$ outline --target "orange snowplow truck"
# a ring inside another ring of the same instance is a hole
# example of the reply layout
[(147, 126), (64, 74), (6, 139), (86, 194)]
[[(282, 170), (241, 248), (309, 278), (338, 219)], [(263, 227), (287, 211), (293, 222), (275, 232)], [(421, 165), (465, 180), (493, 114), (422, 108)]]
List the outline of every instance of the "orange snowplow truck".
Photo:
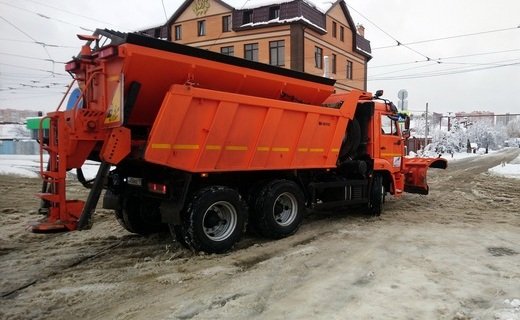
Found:
[[(50, 121), (48, 135), (40, 133), (41, 151), (49, 153), (49, 161), (40, 167), (43, 179), (41, 212), (47, 216), (32, 227), (33, 232), (53, 232), (90, 228), (91, 217), (104, 189), (103, 208), (114, 210), (117, 220), (128, 232), (147, 234), (169, 228), (179, 241), (193, 250), (218, 253), (227, 251), (241, 238), (247, 224), (260, 235), (279, 239), (293, 234), (301, 224), (306, 208), (325, 209), (356, 205), (365, 206), (372, 216), (381, 214), (386, 193), (397, 196), (405, 192), (428, 194), (426, 176), (428, 167), (447, 168), (446, 159), (405, 158), (405, 138), (399, 123), (403, 118), (392, 103), (366, 92), (334, 93), (334, 80), (267, 65), (131, 33), (121, 33), (109, 30), (97, 30), (92, 36), (78, 36), (86, 42), (77, 56), (65, 66), (77, 84), (81, 94), (68, 110), (51, 112), (42, 121)], [(66, 198), (66, 174), (71, 169), (78, 169), (78, 179), (91, 190), (85, 202)], [(85, 181), (81, 168), (87, 159), (100, 162), (98, 173), (93, 181)]]

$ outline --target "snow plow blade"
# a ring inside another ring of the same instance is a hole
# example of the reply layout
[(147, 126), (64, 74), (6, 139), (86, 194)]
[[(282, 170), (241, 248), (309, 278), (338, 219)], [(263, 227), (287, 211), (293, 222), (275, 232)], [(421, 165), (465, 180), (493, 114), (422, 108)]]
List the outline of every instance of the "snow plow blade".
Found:
[(408, 193), (414, 193), (426, 195), (429, 193), (429, 188), (427, 182), (427, 172), (428, 168), (447, 169), (447, 160), (442, 158), (404, 158), (403, 165), (403, 169), (405, 176), (405, 186), (404, 191)]

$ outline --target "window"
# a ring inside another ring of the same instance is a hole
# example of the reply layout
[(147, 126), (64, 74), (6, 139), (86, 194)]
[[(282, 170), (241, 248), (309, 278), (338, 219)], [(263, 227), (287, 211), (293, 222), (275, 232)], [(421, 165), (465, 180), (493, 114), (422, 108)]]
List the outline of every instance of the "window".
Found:
[(269, 48), (270, 60), (269, 60), (271, 65), (280, 66), (284, 66), (284, 48), (285, 50), (284, 41), (282, 40), (280, 41), (273, 41), (269, 42)]
[(318, 47), (315, 47), (315, 67), (321, 69), (323, 68), (323, 52), (322, 48)]
[(229, 32), (232, 30), (231, 17), (232, 16), (228, 15), (222, 17), (222, 32)]
[(333, 21), (332, 24), (332, 37), (335, 38), (337, 37), (337, 23)]
[(245, 44), (244, 47), (244, 58), (248, 60), (254, 61), (258, 61), (258, 43), (254, 43), (250, 44)]
[(234, 56), (234, 47), (232, 46), (229, 46), (225, 47), (221, 47), (220, 52), (222, 54), (230, 56)]
[(271, 20), (276, 19), (280, 17), (280, 7), (278, 6), (274, 6), (276, 7), (270, 7), (269, 10), (269, 20)]
[(248, 10), (243, 12), (243, 24), (253, 23), (253, 12), (252, 10)]
[(336, 54), (332, 54), (332, 63), (331, 61), (332, 67), (332, 73), (335, 74), (336, 74), (337, 70), (337, 58)]
[(198, 27), (197, 30), (197, 34), (198, 36), (202, 36), (206, 35), (205, 20), (202, 20), (197, 22)]
[(392, 119), (388, 116), (381, 115), (381, 130), (383, 134), (390, 135), (396, 135), (398, 134), (397, 125), (396, 121)]
[(348, 60), (347, 59), (346, 72), (346, 79), (352, 80), (353, 78), (353, 62)]
[(340, 26), (340, 41), (344, 41), (344, 27), (342, 26)]
[(182, 38), (182, 32), (181, 25), (177, 25), (174, 27), (175, 31), (175, 40), (181, 40)]

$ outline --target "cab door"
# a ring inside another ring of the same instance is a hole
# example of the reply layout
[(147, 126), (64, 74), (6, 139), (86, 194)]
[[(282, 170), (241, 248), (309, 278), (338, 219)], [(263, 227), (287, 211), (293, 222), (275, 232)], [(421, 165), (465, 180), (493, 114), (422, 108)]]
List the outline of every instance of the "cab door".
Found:
[(402, 163), (402, 159), (404, 155), (403, 140), (401, 136), (398, 120), (396, 116), (390, 114), (378, 113), (376, 119), (375, 127), (376, 131), (376, 136), (379, 132), (379, 145), (374, 147), (376, 147), (376, 157), (387, 161), (389, 165), (388, 169), (392, 172), (396, 172), (401, 170)]

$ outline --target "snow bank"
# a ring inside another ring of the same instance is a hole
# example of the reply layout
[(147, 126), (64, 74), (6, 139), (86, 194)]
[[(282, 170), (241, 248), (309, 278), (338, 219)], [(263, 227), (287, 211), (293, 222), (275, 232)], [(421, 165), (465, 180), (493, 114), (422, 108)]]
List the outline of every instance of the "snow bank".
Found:
[(504, 162), (503, 162), (499, 165), (489, 169), (488, 172), (493, 175), (511, 178), (515, 178), (520, 179), (520, 156), (508, 163)]
[[(11, 175), (30, 178), (38, 178), (40, 169), (40, 159), (39, 155), (0, 155), (0, 175)], [(86, 179), (93, 179), (95, 176), (99, 167), (98, 163), (91, 161), (87, 161), (82, 168), (84, 175)], [(71, 178), (75, 179), (75, 170), (71, 170)], [(48, 162), (48, 156), (46, 154), (43, 161)]]

